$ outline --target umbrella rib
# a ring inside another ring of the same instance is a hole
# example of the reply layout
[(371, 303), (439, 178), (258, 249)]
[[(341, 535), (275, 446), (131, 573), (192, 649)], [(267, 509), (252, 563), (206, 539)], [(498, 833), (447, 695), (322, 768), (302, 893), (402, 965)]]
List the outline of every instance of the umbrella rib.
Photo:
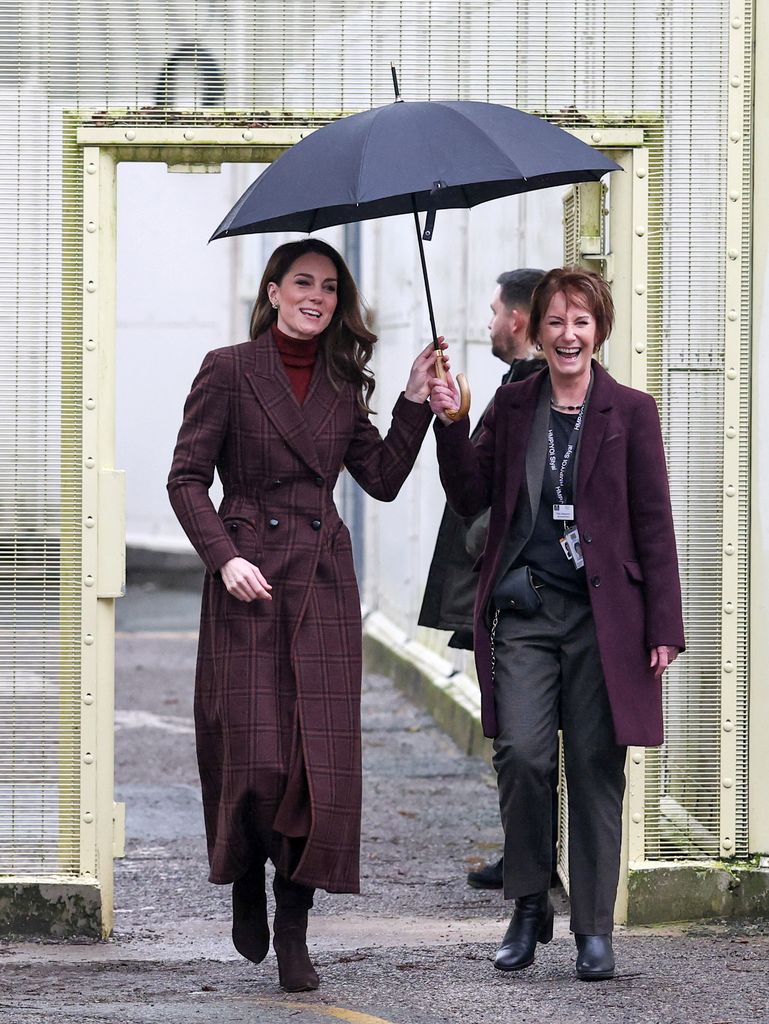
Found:
[(371, 119), (371, 123), (367, 128), (364, 144), (361, 150), (358, 173), (356, 192), (354, 199), (355, 204), (360, 206), (361, 182), (363, 171), (363, 167), (367, 150), (371, 136), (371, 131), (373, 126), (373, 122), (383, 108), (375, 108), (376, 112)]
[[(510, 161), (522, 178), (526, 181), (526, 177), (512, 158), (502, 150), (494, 138), (484, 131), (484, 137), (489, 140), (498, 153), (506, 160)], [(479, 126), (462, 111), (456, 110), (456, 107), (452, 107), (455, 113), (465, 121), (470, 123), (476, 130)], [(507, 108), (512, 110), (515, 108)]]

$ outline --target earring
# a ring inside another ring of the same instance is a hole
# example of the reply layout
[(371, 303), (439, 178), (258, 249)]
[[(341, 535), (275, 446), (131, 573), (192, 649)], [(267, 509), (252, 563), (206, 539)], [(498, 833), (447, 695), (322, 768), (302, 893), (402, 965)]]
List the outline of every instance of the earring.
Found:
[(278, 310), (279, 308), (279, 304), (276, 302), (272, 302), (272, 305), (273, 309)]

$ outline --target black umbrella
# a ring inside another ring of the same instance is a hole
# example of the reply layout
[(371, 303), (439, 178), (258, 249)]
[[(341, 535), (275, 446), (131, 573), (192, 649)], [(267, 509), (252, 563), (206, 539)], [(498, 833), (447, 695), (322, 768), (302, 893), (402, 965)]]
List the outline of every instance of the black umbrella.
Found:
[[(504, 196), (577, 182), (596, 181), (619, 165), (551, 123), (507, 106), (473, 101), (403, 102), (399, 95), (396, 75), (393, 67), (396, 102), (332, 122), (308, 135), (272, 163), (249, 187), (215, 231), (212, 239), (242, 234), (275, 231), (312, 231), (326, 227), (412, 212), (415, 220), (434, 347), (439, 348), (422, 240), (432, 238), (436, 210), (469, 207)], [(424, 232), (419, 224), (419, 211), (428, 212)], [(456, 417), (469, 408), (469, 391)]]

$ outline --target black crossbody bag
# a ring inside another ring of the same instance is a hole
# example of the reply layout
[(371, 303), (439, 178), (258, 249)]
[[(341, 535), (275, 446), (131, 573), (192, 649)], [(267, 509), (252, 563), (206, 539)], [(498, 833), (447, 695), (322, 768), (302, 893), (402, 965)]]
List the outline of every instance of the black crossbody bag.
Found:
[(492, 599), (495, 609), (499, 612), (512, 611), (524, 616), (530, 616), (536, 613), (542, 605), (542, 599), (534, 582), (531, 571), (530, 566), (521, 566), (507, 571), (495, 588), (492, 595)]

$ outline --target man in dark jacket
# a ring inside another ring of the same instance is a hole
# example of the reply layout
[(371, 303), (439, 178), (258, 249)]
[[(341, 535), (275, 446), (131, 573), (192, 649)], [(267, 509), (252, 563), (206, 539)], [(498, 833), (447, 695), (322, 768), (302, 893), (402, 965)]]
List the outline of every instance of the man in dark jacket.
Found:
[[(456, 515), (447, 505), (444, 511), (429, 572), (419, 619), (419, 625), (452, 632), (449, 647), (472, 650), (473, 607), (477, 578), (472, 569), (485, 539), (486, 513), (469, 521)], [(509, 365), (501, 384), (520, 380), (546, 366), (527, 338), (531, 295), (545, 271), (526, 268), (500, 274), (491, 302), (492, 317), (489, 326), (492, 354)], [(474, 440), (479, 436), (483, 420), (482, 414), (471, 436)], [(466, 549), (469, 538), (472, 550)]]
[[(418, 621), (420, 625), (452, 632), (449, 647), (469, 650), (473, 648), (473, 610), (477, 577), (471, 570), (483, 547), (488, 520), (487, 511), (472, 519), (462, 519), (446, 505), (439, 529)], [(520, 380), (546, 366), (527, 337), (532, 292), (544, 274), (543, 270), (524, 268), (499, 274), (491, 303), (492, 316), (489, 325), (492, 354), (509, 365), (501, 384)], [(502, 888), (502, 858), (468, 874), (468, 884), (477, 888)], [(474, 441), (480, 434), (483, 418), (482, 414), (471, 436)]]

